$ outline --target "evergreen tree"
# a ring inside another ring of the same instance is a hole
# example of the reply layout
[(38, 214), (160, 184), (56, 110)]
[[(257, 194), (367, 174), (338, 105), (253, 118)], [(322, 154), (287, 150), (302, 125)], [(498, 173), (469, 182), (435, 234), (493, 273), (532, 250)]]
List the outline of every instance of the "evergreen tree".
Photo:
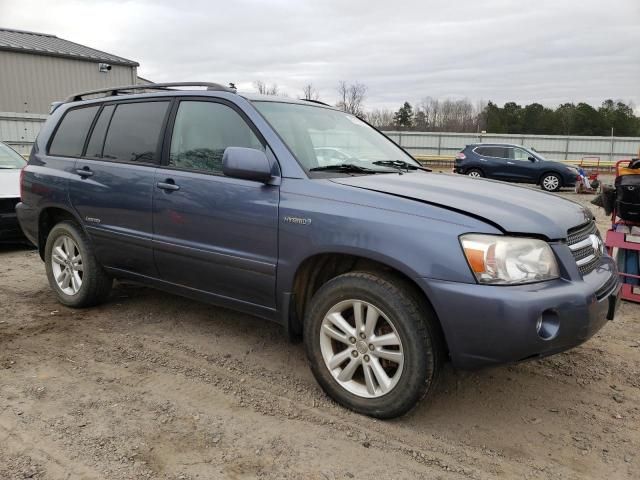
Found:
[(405, 101), (403, 106), (394, 114), (394, 126), (401, 128), (411, 128), (413, 125), (413, 111), (412, 107), (409, 102)]

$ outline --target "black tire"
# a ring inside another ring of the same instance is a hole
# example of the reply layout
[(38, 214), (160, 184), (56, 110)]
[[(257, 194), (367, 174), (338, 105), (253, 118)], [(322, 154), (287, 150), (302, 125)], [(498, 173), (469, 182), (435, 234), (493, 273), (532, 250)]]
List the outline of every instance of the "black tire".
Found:
[[(313, 297), (308, 307), (304, 327), (305, 348), (312, 372), (318, 382), (328, 395), (340, 404), (356, 412), (381, 419), (398, 417), (410, 411), (432, 388), (436, 381), (441, 368), (443, 357), (442, 341), (437, 327), (435, 315), (426, 301), (421, 301), (410, 285), (398, 278), (365, 272), (350, 272), (334, 278), (322, 286)], [(369, 398), (354, 394), (341, 385), (332, 374), (323, 357), (321, 345), (321, 330), (325, 316), (336, 304), (351, 299), (357, 299), (373, 305), (388, 317), (401, 341), (404, 354), (404, 361), (399, 379), (390, 391), (380, 396)]]
[(547, 173), (541, 177), (540, 184), (541, 188), (546, 191), (551, 192), (559, 191), (562, 186), (562, 180), (558, 174), (552, 173)]
[[(54, 226), (48, 235), (45, 247), (45, 265), (47, 277), (50, 285), (62, 305), (74, 308), (81, 308), (93, 306), (104, 302), (108, 297), (112, 287), (112, 279), (97, 261), (93, 252), (93, 247), (84, 231), (74, 221), (64, 221)], [(75, 242), (82, 257), (83, 268), (82, 275), (82, 283), (76, 294), (70, 295), (65, 293), (58, 285), (54, 277), (52, 262), (52, 250), (57, 239), (64, 235), (69, 236)]]
[(482, 178), (486, 176), (484, 174), (481, 169), (476, 168), (472, 168), (468, 170), (467, 170), (466, 174), (467, 176), (476, 177)]

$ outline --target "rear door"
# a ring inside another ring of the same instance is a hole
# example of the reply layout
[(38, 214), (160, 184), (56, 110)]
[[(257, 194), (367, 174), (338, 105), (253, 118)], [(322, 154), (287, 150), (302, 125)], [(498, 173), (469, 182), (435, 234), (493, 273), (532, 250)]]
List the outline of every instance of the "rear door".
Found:
[(147, 276), (156, 277), (157, 273), (153, 257), (152, 242), (152, 199), (155, 170), (160, 158), (163, 132), (170, 108), (170, 99), (131, 101), (103, 105), (87, 142), (83, 156), (77, 160), (75, 172), (69, 184), (70, 200), (85, 223), (94, 245), (97, 257), (104, 266), (129, 271)]
[(508, 161), (509, 161), (507, 149), (501, 146), (479, 146), (474, 149), (474, 152), (478, 155), (480, 168), (482, 169), (486, 177), (501, 180), (508, 180), (510, 177)]
[[(201, 99), (190, 97), (179, 101), (174, 107), (172, 130), (167, 135), (163, 165), (156, 171), (156, 183), (153, 189), (154, 203), (154, 246), (156, 263), (163, 280), (215, 295), (224, 303), (230, 301), (240, 302), (249, 308), (275, 309), (275, 281), (276, 277), (279, 186), (227, 177), (222, 174), (222, 156), (226, 148), (232, 146), (266, 150), (265, 142), (248, 120), (234, 105), (211, 98)], [(275, 159), (271, 158), (274, 169), (278, 169)]]

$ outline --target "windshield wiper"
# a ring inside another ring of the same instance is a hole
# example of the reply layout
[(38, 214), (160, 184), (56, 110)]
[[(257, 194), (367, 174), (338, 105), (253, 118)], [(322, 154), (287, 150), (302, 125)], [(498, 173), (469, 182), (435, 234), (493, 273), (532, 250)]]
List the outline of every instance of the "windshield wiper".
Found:
[(420, 170), (428, 172), (432, 172), (432, 170), (428, 168), (417, 165), (401, 160), (383, 160), (379, 161), (375, 161), (371, 163), (382, 166), (387, 166), (399, 169), (400, 170), (405, 169), (406, 171), (413, 170)]
[(345, 163), (343, 164), (330, 165), (315, 167), (310, 169), (310, 171), (334, 171), (348, 173), (393, 173), (393, 170), (377, 170), (364, 167), (354, 164)]

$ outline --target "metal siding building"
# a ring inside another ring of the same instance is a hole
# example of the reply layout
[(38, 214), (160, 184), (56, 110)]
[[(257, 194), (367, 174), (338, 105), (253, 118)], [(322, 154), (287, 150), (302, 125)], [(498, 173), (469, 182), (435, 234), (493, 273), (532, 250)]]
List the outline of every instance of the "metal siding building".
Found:
[(74, 92), (136, 83), (139, 63), (47, 34), (0, 28), (0, 112), (31, 113), (48, 113), (51, 102), (63, 99)]
[(0, 140), (7, 142), (23, 154), (27, 154), (41, 126), (48, 113), (52, 102), (62, 100), (75, 92), (137, 83), (137, 62), (59, 38), (53, 35), (0, 28)]
[(107, 62), (98, 62), (12, 51), (3, 51), (0, 44), (0, 112), (41, 113), (48, 113), (51, 102), (63, 99), (74, 92), (136, 83), (136, 67), (110, 64), (112, 69), (105, 73), (99, 71), (98, 64)]

